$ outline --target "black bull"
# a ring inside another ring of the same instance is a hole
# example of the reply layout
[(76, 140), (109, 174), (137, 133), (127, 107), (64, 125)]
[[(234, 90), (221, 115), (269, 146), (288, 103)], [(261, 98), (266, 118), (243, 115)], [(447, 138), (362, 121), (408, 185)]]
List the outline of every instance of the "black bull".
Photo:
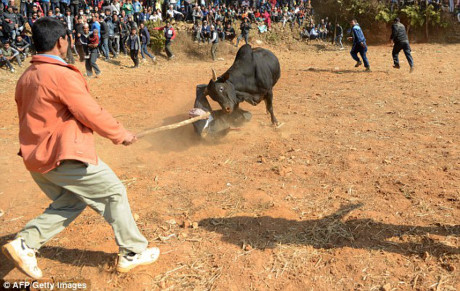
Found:
[(197, 85), (196, 90), (196, 97), (194, 107), (202, 110), (206, 112), (212, 112), (209, 118), (205, 120), (200, 120), (193, 123), (196, 132), (202, 137), (217, 137), (217, 138), (225, 136), (232, 128), (236, 128), (242, 126), (246, 122), (250, 121), (252, 115), (250, 112), (237, 108), (230, 113), (223, 110), (212, 110), (205, 93), (207, 87), (207, 84)]
[(271, 51), (261, 48), (253, 48), (249, 45), (244, 45), (238, 51), (233, 65), (223, 74), (218, 78), (212, 69), (213, 76), (206, 88), (204, 94), (209, 96), (221, 106), (224, 112), (230, 113), (239, 108), (239, 103), (245, 101), (254, 106), (265, 100), (267, 112), (270, 113), (272, 123), (277, 126), (278, 122), (273, 112), (273, 87), (280, 78), (280, 65), (277, 57)]

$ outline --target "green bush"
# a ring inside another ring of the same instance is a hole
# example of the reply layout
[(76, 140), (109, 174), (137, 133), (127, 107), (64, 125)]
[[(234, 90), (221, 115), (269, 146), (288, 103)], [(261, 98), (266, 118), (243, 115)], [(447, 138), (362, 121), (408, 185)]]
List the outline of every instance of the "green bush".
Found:
[(152, 21), (147, 21), (145, 24), (148, 29), (150, 33), (150, 46), (151, 50), (157, 53), (163, 50), (165, 46), (165, 39), (163, 31), (159, 31), (152, 29), (156, 27), (164, 26), (164, 24), (159, 21), (154, 22)]

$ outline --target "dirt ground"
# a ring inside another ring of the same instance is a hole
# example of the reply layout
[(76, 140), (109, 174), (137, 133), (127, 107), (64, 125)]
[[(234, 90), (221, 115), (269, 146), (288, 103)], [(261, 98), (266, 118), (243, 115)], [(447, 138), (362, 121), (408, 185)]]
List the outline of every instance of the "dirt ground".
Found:
[[(112, 167), (127, 187), (133, 213), (138, 217), (138, 226), (152, 244), (160, 247), (162, 254), (158, 262), (121, 275), (113, 271), (117, 249), (110, 226), (90, 208), (39, 251), (38, 260), (46, 278), (53, 280), (89, 280), (93, 290), (443, 290), (460, 290), (460, 162), (459, 157), (460, 45), (412, 45), (417, 70), (411, 75), (403, 54), (401, 71), (392, 69), (391, 46), (370, 46), (369, 51), (372, 73), (364, 73), (362, 68), (356, 69), (347, 49), (342, 51), (320, 45), (299, 44), (288, 49), (269, 47), (280, 58), (282, 77), (274, 89), (274, 111), (283, 126), (278, 129), (273, 128), (263, 106), (241, 105), (254, 114), (249, 124), (219, 140), (200, 140), (189, 126), (152, 135), (129, 147), (113, 146), (110, 141), (96, 137), (99, 157)], [(186, 119), (193, 104), (196, 85), (209, 82), (213, 66), (220, 75), (232, 64), (233, 55), (224, 54), (225, 61), (213, 63), (208, 59), (191, 59), (177, 51), (177, 59), (168, 63), (163, 57), (157, 66), (147, 62), (135, 70), (130, 59), (121, 56), (116, 63), (99, 62), (103, 76), (88, 80), (93, 97), (133, 132)], [(34, 183), (18, 155), (18, 126), (13, 87), (21, 73), (11, 74), (3, 69), (0, 73), (0, 173), (0, 208), (5, 213), (0, 219), (0, 244), (6, 243), (29, 220), (41, 213), (50, 202)], [(19, 279), (25, 277), (0, 255), (0, 279)]]

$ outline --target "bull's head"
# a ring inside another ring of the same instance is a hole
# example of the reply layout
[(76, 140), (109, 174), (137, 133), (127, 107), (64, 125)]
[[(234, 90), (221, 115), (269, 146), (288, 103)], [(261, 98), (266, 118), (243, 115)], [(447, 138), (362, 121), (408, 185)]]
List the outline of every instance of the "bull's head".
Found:
[(216, 101), (221, 106), (223, 111), (230, 113), (233, 111), (238, 102), (236, 95), (234, 86), (227, 78), (223, 77), (218, 78), (214, 69), (212, 69), (212, 78), (209, 83), (206, 90), (206, 94), (210, 96), (212, 100)]

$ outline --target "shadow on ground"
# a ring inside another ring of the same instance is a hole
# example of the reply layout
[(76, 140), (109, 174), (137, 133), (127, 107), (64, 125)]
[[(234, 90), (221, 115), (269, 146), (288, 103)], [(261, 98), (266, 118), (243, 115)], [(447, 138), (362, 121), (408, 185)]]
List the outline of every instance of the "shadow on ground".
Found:
[(250, 217), (210, 218), (200, 221), (200, 226), (210, 231), (223, 234), (222, 241), (238, 245), (249, 244), (254, 248), (262, 249), (275, 247), (279, 244), (310, 245), (319, 249), (327, 249), (348, 247), (357, 249), (378, 250), (401, 254), (405, 256), (427, 254), (437, 257), (447, 254), (460, 254), (460, 249), (434, 240), (426, 235), (454, 236), (460, 237), (460, 225), (450, 226), (444, 225), (426, 226), (395, 225), (378, 222), (371, 219), (360, 219), (352, 218), (342, 221), (345, 215), (362, 206), (362, 204), (354, 204), (343, 207), (333, 214), (320, 219), (300, 221), (268, 217)]
[[(107, 264), (112, 266), (115, 261), (117, 255), (112, 253), (108, 253), (100, 251), (92, 251), (51, 246), (45, 246), (41, 248), (37, 257), (40, 267), (40, 258), (45, 258), (66, 264), (76, 266), (102, 267)], [(9, 272), (15, 268), (14, 264), (0, 251), (0, 279), (3, 279)], [(0, 245), (3, 245), (14, 238), (16, 234), (11, 234), (0, 237)]]

